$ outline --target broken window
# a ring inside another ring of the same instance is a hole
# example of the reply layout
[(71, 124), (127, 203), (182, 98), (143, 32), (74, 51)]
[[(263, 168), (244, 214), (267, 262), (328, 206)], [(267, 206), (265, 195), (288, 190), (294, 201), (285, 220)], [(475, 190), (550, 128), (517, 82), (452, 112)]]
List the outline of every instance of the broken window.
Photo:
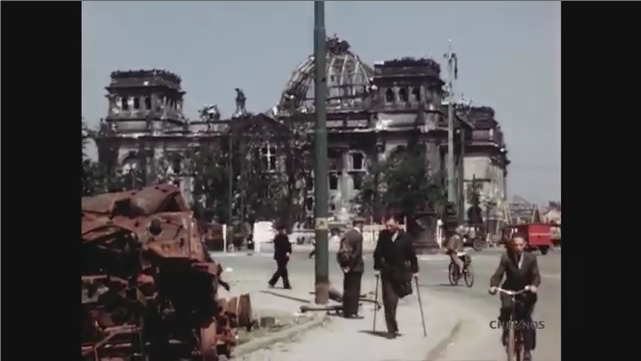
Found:
[(329, 178), (329, 189), (332, 190), (337, 190), (338, 188), (338, 177), (336, 173), (330, 173)]
[(412, 91), (412, 94), (414, 98), (414, 101), (419, 102), (421, 101), (421, 95), (420, 88), (418, 87), (414, 87)]
[(314, 188), (314, 180), (313, 175), (308, 175), (306, 178), (306, 189), (310, 191), (312, 191)]
[(139, 97), (134, 97), (133, 100), (133, 109), (136, 110), (140, 109), (140, 101)]
[(353, 182), (353, 189), (356, 190), (362, 190), (363, 178), (361, 174), (355, 174), (352, 176)]
[(390, 88), (388, 88), (385, 93), (386, 101), (386, 102), (390, 103), (394, 102), (394, 93), (392, 89)]
[(352, 170), (363, 170), (364, 168), (364, 157), (362, 153), (353, 153), (351, 154), (352, 160)]
[(329, 159), (328, 160), (329, 170), (338, 170), (338, 166), (339, 160), (335, 158), (331, 158)]
[(172, 158), (172, 169), (175, 174), (180, 174), (181, 170), (181, 158), (176, 156)]
[(150, 110), (152, 109), (152, 105), (151, 98), (150, 96), (145, 96), (144, 98), (144, 102), (145, 110)]
[(313, 211), (314, 203), (313, 198), (311, 197), (307, 197), (305, 201), (305, 209), (309, 212)]
[(129, 110), (129, 98), (127, 97), (122, 97), (121, 100), (122, 109), (125, 110)]
[(276, 170), (276, 151), (275, 147), (270, 147), (268, 146), (261, 149), (261, 154), (262, 164), (264, 168), (264, 169), (272, 171), (272, 170)]
[(408, 98), (407, 90), (405, 88), (401, 88), (399, 91), (399, 98), (401, 102), (408, 102), (409, 99)]

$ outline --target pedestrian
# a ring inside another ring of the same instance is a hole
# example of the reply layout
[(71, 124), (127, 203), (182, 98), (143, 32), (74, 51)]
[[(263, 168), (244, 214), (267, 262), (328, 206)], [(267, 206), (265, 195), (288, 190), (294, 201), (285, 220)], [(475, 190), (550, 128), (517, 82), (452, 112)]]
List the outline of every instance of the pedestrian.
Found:
[(316, 250), (316, 242), (314, 237), (310, 242), (311, 242), (312, 248), (311, 252), (309, 253), (309, 257), (310, 259), (315, 256)]
[(364, 263), (362, 255), (363, 238), (362, 233), (365, 220), (361, 218), (355, 218), (353, 221), (353, 228), (346, 232), (340, 240), (340, 246), (337, 255), (338, 262), (344, 274), (343, 287), (343, 316), (346, 318), (362, 318), (358, 316), (359, 303), (361, 288), (361, 282), (364, 269)]
[(288, 264), (292, 251), (291, 244), (286, 233), (286, 228), (283, 224), (279, 224), (276, 228), (277, 234), (275, 237), (273, 242), (274, 246), (274, 255), (273, 257), (277, 265), (277, 269), (268, 283), (272, 289), (281, 277), (282, 277), (284, 289), (291, 289), (291, 287), (288, 276), (287, 264)]
[(398, 304), (398, 300), (412, 293), (412, 278), (418, 278), (418, 264), (416, 255), (413, 247), (411, 238), (401, 229), (396, 221), (393, 217), (387, 220), (385, 226), (387, 228), (380, 233), (374, 253), (374, 268), (376, 275), (381, 277), (383, 302), (385, 318), (388, 334), (388, 338), (394, 338), (400, 335), (396, 317), (396, 312)]

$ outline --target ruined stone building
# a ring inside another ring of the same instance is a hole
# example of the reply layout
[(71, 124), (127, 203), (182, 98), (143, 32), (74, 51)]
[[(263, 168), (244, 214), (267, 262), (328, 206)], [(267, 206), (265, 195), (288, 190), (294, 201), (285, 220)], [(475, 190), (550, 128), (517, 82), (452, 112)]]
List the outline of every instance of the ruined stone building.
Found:
[[(400, 58), (375, 63), (373, 67), (365, 63), (353, 52), (347, 42), (334, 37), (328, 39), (326, 60), (328, 89), (327, 114), (329, 169), (330, 213), (339, 219), (347, 219), (352, 211), (351, 201), (359, 191), (370, 165), (383, 160), (404, 149), (411, 137), (419, 137), (430, 159), (426, 170), (434, 177), (444, 180), (447, 145), (447, 107), (443, 102), (444, 93), (440, 65), (431, 59)], [(162, 70), (119, 71), (112, 73), (107, 92), (110, 110), (101, 126), (107, 130), (97, 142), (101, 159), (111, 157), (123, 168), (136, 167), (141, 156), (149, 160), (147, 167), (154, 167), (152, 159), (159, 159), (164, 152), (181, 150), (195, 143), (219, 144), (221, 132), (239, 119), (255, 123), (262, 122), (281, 130), (296, 122), (313, 122), (314, 104), (314, 56), (309, 56), (294, 71), (276, 105), (266, 112), (252, 115), (245, 110), (245, 95), (237, 88), (237, 110), (231, 117), (223, 118), (215, 105), (203, 109), (199, 120), (188, 120), (182, 114), (183, 92), (180, 78), (175, 74)], [(457, 111), (456, 134), (457, 191), (461, 205), (469, 201), (465, 185), (474, 178), (484, 182), (483, 191), (486, 200), (500, 201), (505, 198), (505, 180), (508, 161), (501, 131), (491, 108), (471, 108), (459, 107)], [(264, 158), (269, 167), (278, 168), (279, 148), (267, 143), (258, 156)], [(178, 169), (181, 164), (173, 164), (159, 171), (176, 172), (186, 196), (190, 200), (190, 178)], [(313, 212), (313, 183), (304, 201), (309, 212)]]

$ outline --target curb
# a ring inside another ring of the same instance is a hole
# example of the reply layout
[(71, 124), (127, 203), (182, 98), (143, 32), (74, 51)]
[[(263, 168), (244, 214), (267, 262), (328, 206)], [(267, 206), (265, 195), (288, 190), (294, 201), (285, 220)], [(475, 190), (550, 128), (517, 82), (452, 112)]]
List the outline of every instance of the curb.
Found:
[(306, 322), (275, 333), (273, 334), (250, 341), (235, 348), (231, 356), (235, 358), (241, 357), (285, 340), (290, 339), (294, 336), (321, 326), (330, 320), (326, 313), (322, 315), (315, 316)]
[(443, 357), (445, 352), (449, 346), (457, 336), (460, 332), (464, 322), (463, 320), (459, 319), (454, 326), (447, 336), (440, 341), (430, 350), (428, 352), (425, 359), (427, 361), (435, 361)]

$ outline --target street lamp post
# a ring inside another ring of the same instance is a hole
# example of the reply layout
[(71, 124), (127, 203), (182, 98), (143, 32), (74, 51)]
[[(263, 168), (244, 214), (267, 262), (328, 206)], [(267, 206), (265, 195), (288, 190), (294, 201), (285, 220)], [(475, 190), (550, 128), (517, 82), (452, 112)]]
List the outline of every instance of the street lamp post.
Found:
[(314, 135), (316, 159), (315, 178), (315, 234), (316, 244), (315, 267), (315, 304), (327, 304), (329, 297), (328, 252), (328, 216), (327, 143), (326, 114), (327, 83), (326, 74), (326, 38), (324, 14), (324, 1), (314, 1), (314, 46), (315, 68), (315, 114), (316, 118)]
[(451, 40), (450, 39), (448, 52), (444, 56), (448, 64), (448, 90), (449, 94), (448, 115), (448, 149), (446, 167), (447, 165), (447, 177), (448, 183), (447, 187), (448, 195), (448, 202), (453, 205), (456, 204), (455, 175), (454, 148), (454, 124), (455, 110), (453, 81), (458, 76), (457, 55), (452, 50)]

